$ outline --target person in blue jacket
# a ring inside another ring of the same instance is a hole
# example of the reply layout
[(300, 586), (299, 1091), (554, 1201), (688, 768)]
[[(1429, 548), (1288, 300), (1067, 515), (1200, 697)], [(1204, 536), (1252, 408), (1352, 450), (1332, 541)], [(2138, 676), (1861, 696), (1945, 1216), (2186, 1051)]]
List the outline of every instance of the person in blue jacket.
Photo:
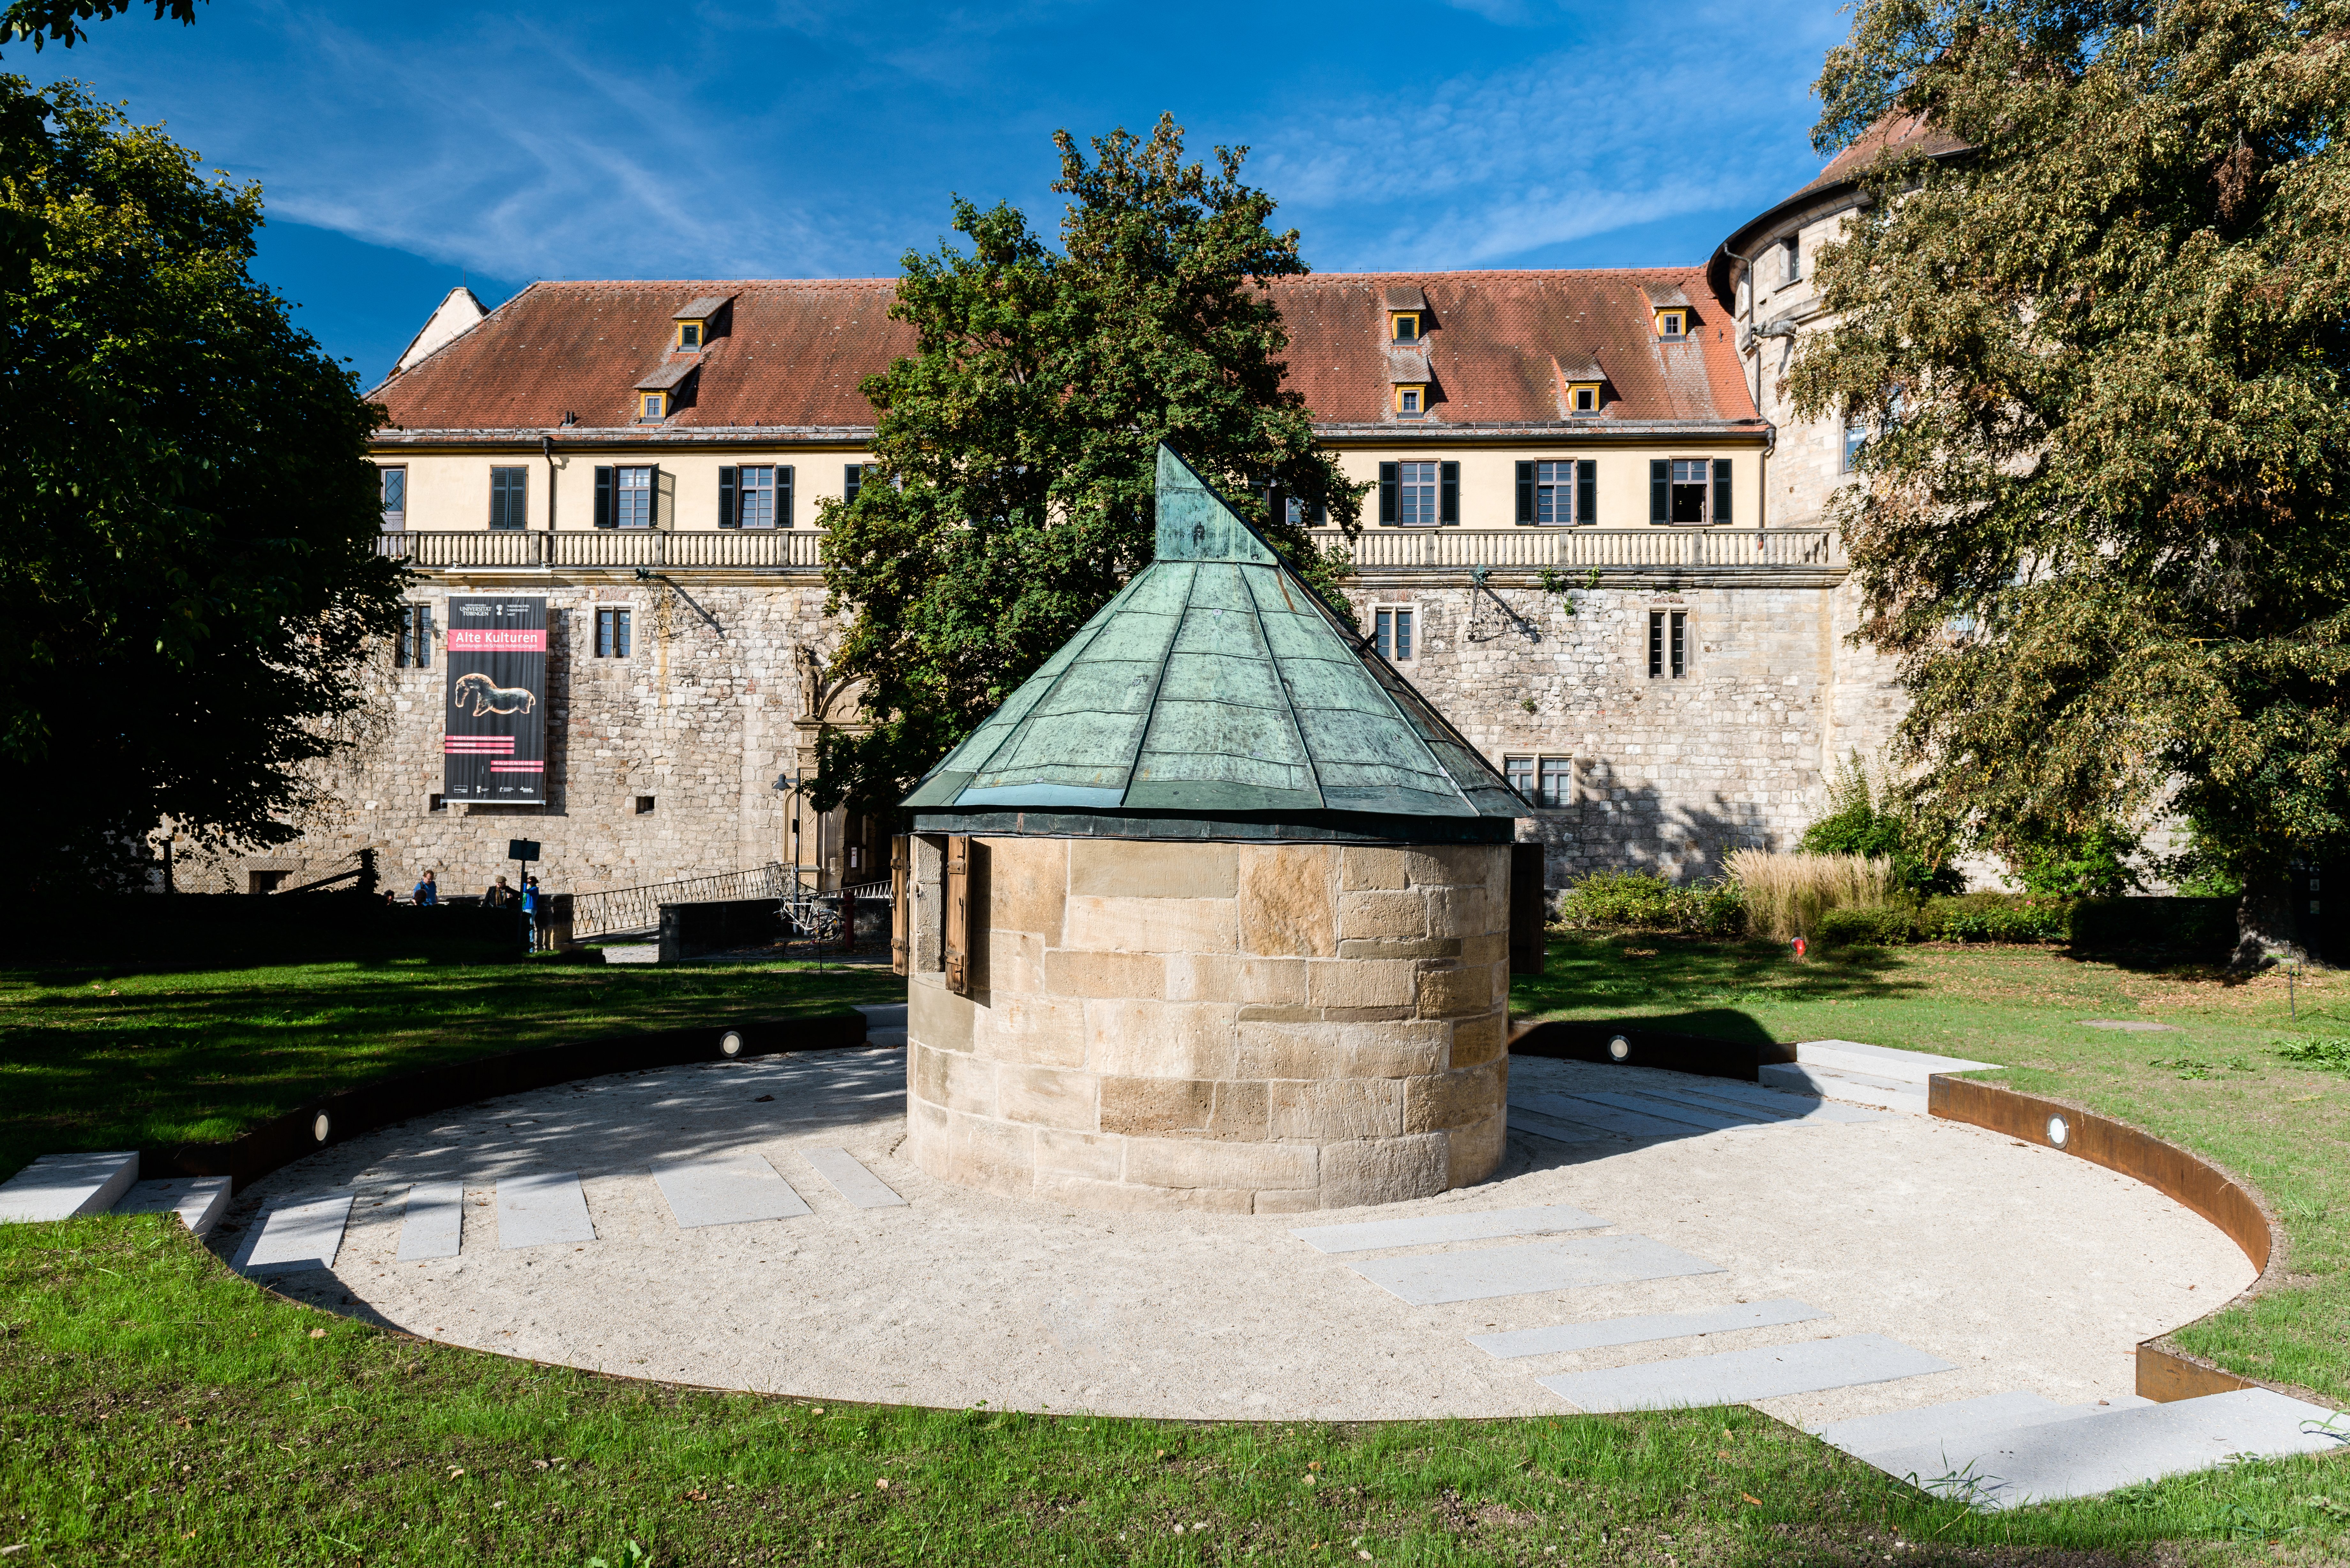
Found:
[(437, 905), (438, 895), (434, 871), (427, 869), (413, 890), (412, 902), (419, 907), (432, 907)]

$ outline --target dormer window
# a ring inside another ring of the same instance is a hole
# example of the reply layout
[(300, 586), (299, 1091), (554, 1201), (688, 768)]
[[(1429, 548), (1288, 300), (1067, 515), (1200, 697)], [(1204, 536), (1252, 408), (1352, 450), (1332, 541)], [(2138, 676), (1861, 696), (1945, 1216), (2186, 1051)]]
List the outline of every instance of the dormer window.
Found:
[(733, 297), (729, 295), (701, 296), (681, 305), (672, 315), (673, 331), (671, 352), (699, 354), (717, 337)]
[(1685, 312), (1679, 310), (1661, 310), (1657, 313), (1657, 329), (1660, 337), (1669, 340), (1676, 340), (1684, 337), (1687, 317)]
[(640, 392), (639, 422), (658, 422), (668, 417), (670, 408), (669, 394), (661, 391)]
[(685, 352), (698, 352), (702, 346), (704, 324), (700, 321), (683, 321), (677, 324), (677, 349)]
[(1395, 389), (1395, 411), (1399, 417), (1411, 418), (1423, 417), (1426, 411), (1426, 387), (1418, 385), (1398, 385)]
[(1398, 344), (1416, 344), (1422, 338), (1420, 313), (1410, 311), (1390, 312), (1391, 323), (1391, 341)]
[(1659, 339), (1676, 342), (1689, 336), (1694, 324), (1694, 311), (1686, 294), (1678, 286), (1644, 286), (1643, 292), (1651, 309), (1655, 329)]
[(1576, 382), (1570, 385), (1570, 413), (1576, 415), (1596, 414), (1599, 409), (1601, 387), (1598, 382)]

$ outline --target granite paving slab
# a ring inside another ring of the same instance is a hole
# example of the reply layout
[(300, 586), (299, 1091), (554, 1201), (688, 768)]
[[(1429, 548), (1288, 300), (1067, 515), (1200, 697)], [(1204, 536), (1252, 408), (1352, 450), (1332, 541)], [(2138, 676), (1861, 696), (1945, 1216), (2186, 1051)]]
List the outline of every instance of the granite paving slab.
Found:
[(577, 1173), (525, 1173), (502, 1177), (496, 1184), (494, 1203), (500, 1250), (563, 1243), (581, 1244), (597, 1240)]
[(255, 1273), (331, 1268), (339, 1251), (354, 1197), (344, 1193), (286, 1200), (265, 1209), (257, 1215), (232, 1262), (240, 1272)]
[(1512, 1092), (1509, 1105), (1634, 1137), (1662, 1137), (1681, 1138), (1694, 1136), (1690, 1124), (1663, 1116), (1624, 1111), (1574, 1096), (1537, 1092), (1523, 1094)]
[(134, 1150), (59, 1154), (40, 1157), (0, 1186), (0, 1222), (46, 1222), (107, 1212), (138, 1179), (138, 1152)]
[(2094, 1494), (2149, 1479), (2215, 1466), (2241, 1454), (2272, 1456), (2342, 1451), (2350, 1442), (2350, 1417), (2265, 1388), (2248, 1389), (2103, 1412), (2083, 1418), (1934, 1440), (1866, 1454), (1866, 1462), (1932, 1490), (1968, 1497), (1978, 1505), (1997, 1508)]
[(1290, 1233), (1323, 1253), (1340, 1253), (1390, 1248), (1488, 1240), (1607, 1227), (1610, 1222), (1568, 1205), (1545, 1205), (1492, 1210), (1432, 1215), (1412, 1218), (1292, 1230)]
[(227, 1209), (231, 1194), (231, 1178), (220, 1176), (169, 1179), (133, 1184), (111, 1211), (125, 1214), (176, 1212), (191, 1233), (200, 1238), (208, 1234)]
[(1794, 1299), (1773, 1299), (1688, 1313), (1636, 1315), (1493, 1334), (1468, 1334), (1469, 1342), (1498, 1358), (1516, 1358), (1793, 1324), (1825, 1318), (1832, 1315)]
[(748, 1223), (803, 1216), (813, 1212), (806, 1201), (764, 1158), (754, 1153), (653, 1166), (653, 1178), (681, 1229)]
[(806, 1147), (798, 1150), (806, 1160), (841, 1196), (860, 1210), (903, 1206), (907, 1201), (847, 1151), (837, 1147)]
[(1951, 1364), (1879, 1334), (1856, 1334), (1539, 1378), (1540, 1384), (1587, 1413), (1601, 1413), (1727, 1404), (1882, 1382), (1954, 1370)]
[(1724, 1272), (1713, 1264), (1641, 1235), (1589, 1238), (1468, 1251), (1367, 1261), (1345, 1265), (1409, 1303), (1423, 1305)]
[(464, 1185), (458, 1180), (419, 1181), (411, 1187), (405, 1201), (396, 1261), (409, 1262), (452, 1258), (460, 1256), (464, 1204)]

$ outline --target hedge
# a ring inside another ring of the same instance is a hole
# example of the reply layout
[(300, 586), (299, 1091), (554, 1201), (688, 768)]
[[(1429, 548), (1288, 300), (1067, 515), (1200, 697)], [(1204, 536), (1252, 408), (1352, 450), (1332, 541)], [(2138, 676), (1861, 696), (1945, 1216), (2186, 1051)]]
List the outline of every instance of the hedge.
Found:
[(14, 910), (5, 919), (7, 949), (18, 964), (80, 964), (197, 969), (406, 958), (460, 963), (511, 961), (525, 956), (515, 912), (469, 905), (426, 908), (387, 904), (378, 896), (346, 890), (275, 895), (172, 893), (97, 897)]

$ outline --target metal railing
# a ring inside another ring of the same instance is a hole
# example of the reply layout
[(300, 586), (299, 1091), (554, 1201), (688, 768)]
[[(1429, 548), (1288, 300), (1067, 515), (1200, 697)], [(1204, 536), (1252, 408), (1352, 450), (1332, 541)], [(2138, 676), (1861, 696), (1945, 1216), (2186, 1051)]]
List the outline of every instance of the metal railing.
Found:
[(1655, 527), (1648, 529), (1536, 528), (1472, 530), (1455, 527), (1367, 528), (1350, 544), (1338, 530), (1315, 530), (1319, 544), (1347, 546), (1357, 569), (1495, 567), (1499, 569), (1825, 568), (1845, 564), (1833, 530), (1815, 528), (1751, 530)]
[(816, 569), (820, 564), (820, 533), (815, 529), (671, 530), (613, 529), (544, 531), (510, 530), (390, 532), (378, 535), (376, 554), (429, 568), (528, 568), (622, 569), (634, 567), (723, 569), (775, 568)]
[(762, 867), (648, 885), (572, 894), (572, 935), (575, 940), (615, 932), (654, 929), (660, 922), (660, 905), (666, 903), (706, 902), (771, 898), (780, 902), (792, 898), (797, 890), (791, 870), (776, 862)]

